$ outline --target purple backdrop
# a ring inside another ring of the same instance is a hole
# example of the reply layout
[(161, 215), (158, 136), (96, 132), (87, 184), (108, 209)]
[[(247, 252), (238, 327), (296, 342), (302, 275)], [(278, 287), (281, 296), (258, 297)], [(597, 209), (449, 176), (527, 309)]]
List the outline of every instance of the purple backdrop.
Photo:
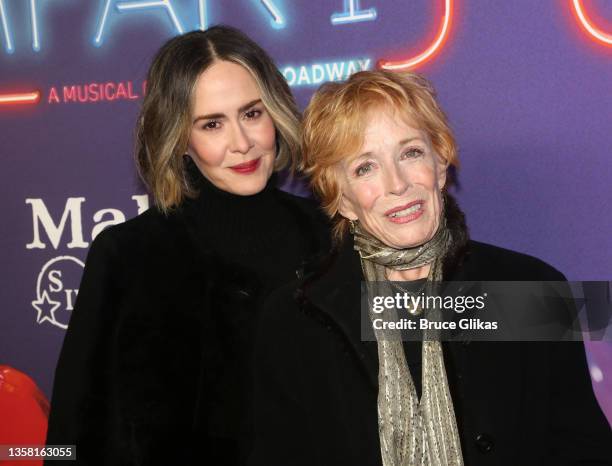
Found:
[[(591, 37), (572, 13), (572, 1), (383, 0), (317, 0), (306, 2), (283, 0), (170, 0), (167, 7), (145, 8), (146, 3), (115, 0), (51, 2), (0, 0), (0, 189), (5, 205), (0, 231), (1, 320), (0, 361), (30, 374), (49, 395), (54, 369), (89, 243), (103, 225), (123, 221), (146, 207), (146, 197), (134, 174), (131, 155), (133, 128), (141, 98), (144, 75), (153, 52), (178, 30), (191, 30), (222, 21), (243, 29), (272, 53), (303, 107), (320, 81), (343, 78), (352, 71), (373, 67), (380, 58), (403, 59), (417, 55), (436, 39), (445, 9), (450, 5), (451, 27), (447, 38), (433, 58), (415, 68), (432, 80), (457, 134), (462, 165), (457, 196), (466, 213), (473, 238), (535, 255), (562, 270), (570, 280), (612, 280), (612, 219), (606, 206), (612, 197), (612, 128), (612, 47)], [(608, 418), (612, 420), (612, 345), (608, 343), (587, 344), (595, 390)], [(584, 0), (587, 15), (612, 43), (612, 1)], [(40, 92), (40, 102), (33, 104), (2, 103), (8, 94)]]

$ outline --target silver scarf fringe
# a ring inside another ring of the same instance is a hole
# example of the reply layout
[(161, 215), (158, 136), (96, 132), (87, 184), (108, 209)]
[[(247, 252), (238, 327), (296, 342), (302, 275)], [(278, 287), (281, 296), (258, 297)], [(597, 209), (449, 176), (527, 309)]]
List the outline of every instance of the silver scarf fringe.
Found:
[[(408, 367), (399, 331), (375, 330), (378, 348), (379, 367), (378, 422), (383, 466), (464, 466), (458, 429), (444, 363), (442, 348), (437, 331), (423, 335), (422, 352), (422, 397), (419, 401), (413, 380)], [(442, 281), (442, 260), (452, 239), (443, 219), (433, 239), (418, 247), (402, 250), (388, 247), (362, 230), (358, 224), (354, 226), (355, 249), (359, 252), (364, 276), (367, 281), (383, 282), (387, 280), (386, 269), (404, 270), (432, 263), (427, 280), (428, 291), (432, 291), (433, 283)], [(437, 317), (430, 314), (429, 319)]]

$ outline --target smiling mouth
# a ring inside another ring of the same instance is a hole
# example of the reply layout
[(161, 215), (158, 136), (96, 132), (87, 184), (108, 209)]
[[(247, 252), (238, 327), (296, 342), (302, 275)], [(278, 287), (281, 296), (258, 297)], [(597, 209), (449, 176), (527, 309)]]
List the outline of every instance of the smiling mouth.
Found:
[(423, 206), (423, 200), (418, 200), (405, 205), (390, 210), (385, 213), (386, 216), (391, 218), (404, 217), (414, 214), (422, 210)]
[(417, 219), (424, 213), (423, 207), (425, 202), (422, 200), (418, 200), (408, 203), (408, 204), (391, 209), (385, 212), (385, 216), (393, 223), (407, 223)]

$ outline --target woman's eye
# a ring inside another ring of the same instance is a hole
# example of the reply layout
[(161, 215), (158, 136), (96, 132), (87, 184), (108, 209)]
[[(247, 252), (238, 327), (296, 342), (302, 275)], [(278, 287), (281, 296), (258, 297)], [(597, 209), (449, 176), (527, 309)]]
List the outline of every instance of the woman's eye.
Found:
[(251, 109), (245, 113), (245, 117), (248, 119), (254, 119), (258, 117), (262, 114), (262, 111), (258, 109)]
[(369, 173), (372, 169), (372, 163), (368, 162), (359, 166), (355, 169), (355, 175), (358, 176), (363, 176)]
[(424, 151), (422, 149), (418, 148), (411, 148), (404, 152), (401, 157), (403, 159), (415, 159), (420, 157), (424, 155)]
[(219, 129), (220, 125), (220, 122), (215, 120), (213, 120), (204, 124), (203, 129), (208, 130), (214, 130)]

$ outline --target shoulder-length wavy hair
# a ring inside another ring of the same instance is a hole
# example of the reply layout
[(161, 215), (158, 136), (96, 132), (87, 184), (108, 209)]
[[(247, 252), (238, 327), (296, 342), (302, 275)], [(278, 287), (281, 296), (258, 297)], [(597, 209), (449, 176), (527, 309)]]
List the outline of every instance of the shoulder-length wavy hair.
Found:
[(371, 110), (394, 110), (398, 117), (424, 131), (430, 138), (433, 148), (447, 166), (458, 168), (459, 164), (455, 139), (445, 114), (437, 102), (435, 90), (425, 78), (414, 73), (377, 70), (354, 73), (345, 83), (325, 83), (316, 91), (304, 113), (304, 121), (302, 135), (302, 169), (310, 178), (312, 188), (319, 197), (324, 210), (332, 220), (334, 237), (337, 242), (341, 241), (348, 230), (349, 221), (340, 215), (339, 208), (342, 195), (338, 173), (340, 163), (357, 155), (364, 141), (365, 130)]
[(187, 151), (191, 127), (194, 89), (199, 76), (216, 61), (228, 61), (242, 66), (252, 75), (261, 93), (261, 98), (275, 125), (278, 151), (275, 166), (276, 171), (289, 166), (293, 172), (296, 168), (299, 151), (299, 131), (300, 115), (288, 85), (286, 81), (268, 54), (252, 40), (239, 30), (228, 26), (218, 25), (203, 31), (194, 31), (175, 37), (162, 46), (154, 58), (147, 76), (147, 89), (136, 130), (136, 146), (135, 155), (138, 172), (152, 194), (156, 206), (165, 213), (180, 204), (185, 197), (192, 197), (197, 194), (188, 177), (184, 155)]

